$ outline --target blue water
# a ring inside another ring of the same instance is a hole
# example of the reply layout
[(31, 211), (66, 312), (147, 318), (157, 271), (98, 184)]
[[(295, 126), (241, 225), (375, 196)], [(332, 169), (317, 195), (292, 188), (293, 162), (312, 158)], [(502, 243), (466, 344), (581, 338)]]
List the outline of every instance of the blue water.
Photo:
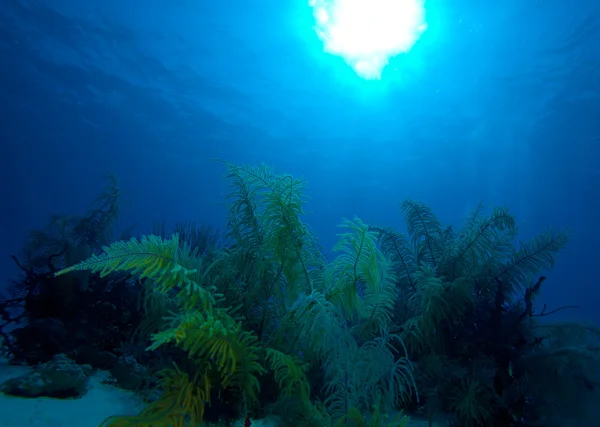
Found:
[(138, 233), (147, 232), (153, 221), (195, 220), (223, 228), (226, 213), (223, 168), (214, 158), (245, 164), (266, 162), (280, 171), (303, 176), (308, 180), (310, 200), (308, 221), (327, 249), (333, 247), (340, 219), (357, 215), (367, 222), (402, 227), (398, 202), (409, 196), (427, 202), (445, 222), (458, 224), (478, 202), (509, 206), (521, 223), (525, 239), (551, 226), (573, 226), (574, 236), (545, 285), (542, 299), (550, 308), (567, 304), (583, 307), (555, 315), (600, 323), (597, 263), (600, 247), (600, 3), (592, 0), (509, 0), (497, 2), (432, 0), (426, 2), (428, 29), (410, 52), (391, 61), (380, 81), (363, 81), (340, 59), (324, 53), (311, 27), (311, 11), (303, 0), (249, 2), (240, 0), (214, 1), (37, 1), (3, 0), (0, 6), (0, 215), (0, 283), (18, 273), (7, 255), (18, 252), (30, 229), (43, 226), (51, 213), (81, 213), (104, 184), (103, 174), (116, 173), (126, 198), (120, 222), (123, 227), (138, 222)]

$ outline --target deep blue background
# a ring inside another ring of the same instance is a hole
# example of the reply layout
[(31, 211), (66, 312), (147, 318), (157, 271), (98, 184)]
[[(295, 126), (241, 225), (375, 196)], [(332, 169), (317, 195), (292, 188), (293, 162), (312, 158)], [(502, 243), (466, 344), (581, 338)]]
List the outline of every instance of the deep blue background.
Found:
[(574, 238), (545, 285), (543, 300), (550, 308), (566, 304), (582, 304), (580, 311), (559, 314), (600, 323), (598, 264), (600, 252), (600, 2), (589, 0), (426, 1), (429, 29), (410, 53), (392, 61), (380, 82), (362, 82), (340, 59), (324, 54), (311, 28), (311, 14), (305, 0), (144, 1), (68, 0), (31, 1), (3, 0), (0, 6), (0, 282), (17, 274), (7, 255), (18, 252), (30, 229), (43, 226), (51, 213), (82, 213), (104, 183), (103, 174), (116, 172), (126, 195), (121, 224), (139, 223), (138, 232), (146, 232), (154, 220), (193, 220), (221, 227), (225, 219), (223, 167), (210, 159), (217, 157), (240, 163), (268, 162), (279, 171), (305, 176), (309, 184), (311, 214), (307, 219), (329, 250), (334, 244), (340, 218), (357, 215), (367, 222), (401, 226), (398, 204), (406, 196), (428, 202), (445, 221), (457, 223), (479, 202), (508, 205), (523, 224), (523, 238), (528, 238), (550, 225), (574, 227)]

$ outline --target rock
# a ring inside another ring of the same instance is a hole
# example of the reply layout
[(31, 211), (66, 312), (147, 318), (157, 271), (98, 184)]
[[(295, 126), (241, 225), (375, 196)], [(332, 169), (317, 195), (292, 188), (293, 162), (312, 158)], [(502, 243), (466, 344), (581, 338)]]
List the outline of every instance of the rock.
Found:
[(108, 370), (113, 368), (116, 364), (118, 359), (114, 353), (107, 351), (100, 351), (94, 347), (90, 346), (81, 346), (76, 349), (74, 358), (78, 364), (91, 364), (94, 368)]
[(115, 379), (120, 387), (127, 390), (138, 390), (142, 385), (147, 373), (147, 369), (136, 361), (137, 360), (132, 356), (123, 356), (119, 358), (116, 364), (110, 371), (111, 374)]
[(84, 395), (87, 391), (87, 376), (91, 374), (92, 368), (88, 365), (78, 365), (64, 355), (58, 354), (50, 361), (41, 365), (34, 367), (32, 371), (22, 376), (10, 379), (0, 385), (0, 391), (9, 395), (24, 397), (33, 397), (78, 398)]

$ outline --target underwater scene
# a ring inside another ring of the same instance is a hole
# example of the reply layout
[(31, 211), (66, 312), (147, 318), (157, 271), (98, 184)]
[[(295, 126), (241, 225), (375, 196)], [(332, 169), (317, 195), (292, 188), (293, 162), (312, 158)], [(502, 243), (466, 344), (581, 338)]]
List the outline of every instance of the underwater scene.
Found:
[(0, 6), (0, 203), (0, 427), (600, 427), (600, 276), (600, 3), (595, 0), (500, 1), (448, 0), (222, 0), (127, 0), (3, 0)]

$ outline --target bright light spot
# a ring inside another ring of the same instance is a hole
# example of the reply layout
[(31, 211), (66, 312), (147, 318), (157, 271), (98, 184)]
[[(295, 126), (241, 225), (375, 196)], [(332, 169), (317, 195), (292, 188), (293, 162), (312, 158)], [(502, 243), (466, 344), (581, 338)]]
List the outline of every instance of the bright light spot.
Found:
[(382, 71), (391, 57), (409, 51), (427, 27), (425, 20), (424, 0), (309, 0), (309, 4), (313, 9), (316, 33), (323, 42), (325, 51), (343, 57), (358, 75), (366, 79), (380, 79)]

